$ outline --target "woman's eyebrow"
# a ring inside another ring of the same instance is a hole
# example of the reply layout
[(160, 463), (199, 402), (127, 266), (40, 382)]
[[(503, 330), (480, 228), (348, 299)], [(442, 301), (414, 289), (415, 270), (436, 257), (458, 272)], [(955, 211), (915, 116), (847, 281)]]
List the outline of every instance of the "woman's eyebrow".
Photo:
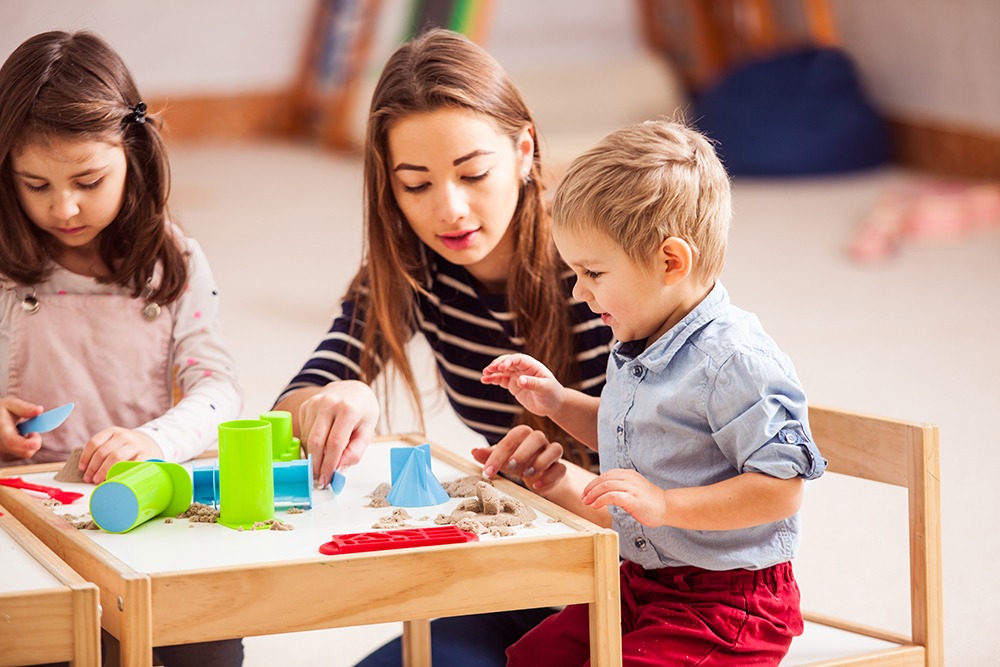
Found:
[(482, 155), (491, 155), (494, 153), (491, 151), (480, 149), (458, 158), (453, 161), (453, 166), (458, 166), (463, 163), (469, 160)]
[[(493, 151), (478, 149), (458, 158), (453, 161), (453, 166), (458, 166), (467, 161), (483, 155), (493, 155)], [(400, 163), (393, 168), (394, 172), (405, 170), (424, 172), (428, 172), (428, 167), (406, 163)]]
[(427, 172), (428, 168), (424, 166), (414, 165), (406, 163), (400, 163), (393, 168), (393, 171), (396, 172), (404, 170), (418, 171), (423, 172)]

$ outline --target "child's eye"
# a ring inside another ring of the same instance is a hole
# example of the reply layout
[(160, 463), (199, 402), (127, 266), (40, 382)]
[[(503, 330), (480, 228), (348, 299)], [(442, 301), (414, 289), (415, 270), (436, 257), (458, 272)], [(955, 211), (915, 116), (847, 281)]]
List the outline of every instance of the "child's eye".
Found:
[(103, 182), (104, 178), (102, 177), (96, 180), (89, 183), (79, 183), (78, 187), (84, 190), (92, 190), (97, 188)]
[(421, 192), (425, 190), (429, 187), (429, 183), (425, 183), (420, 185), (414, 186), (409, 186), (405, 184), (401, 184), (403, 191), (407, 193), (417, 193)]
[(592, 280), (596, 280), (602, 273), (594, 271), (588, 270), (584, 270), (584, 276)]
[(30, 183), (22, 181), (23, 187), (30, 192), (35, 192), (35, 193), (44, 191), (48, 186), (48, 184), (34, 185)]

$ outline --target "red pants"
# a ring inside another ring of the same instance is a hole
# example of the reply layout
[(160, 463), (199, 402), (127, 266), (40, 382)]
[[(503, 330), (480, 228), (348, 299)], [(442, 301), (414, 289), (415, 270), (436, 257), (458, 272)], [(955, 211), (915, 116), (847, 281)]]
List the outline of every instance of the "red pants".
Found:
[[(793, 637), (803, 633), (803, 624), (799, 608), (800, 596), (790, 563), (782, 563), (760, 571), (736, 570), (715, 572), (693, 567), (676, 567), (647, 571), (629, 561), (623, 561), (620, 569), (623, 665), (726, 666), (777, 665), (787, 652)], [(508, 666), (556, 665), (565, 666), (589, 665), (589, 613), (587, 605), (573, 605), (547, 618), (507, 649)]]

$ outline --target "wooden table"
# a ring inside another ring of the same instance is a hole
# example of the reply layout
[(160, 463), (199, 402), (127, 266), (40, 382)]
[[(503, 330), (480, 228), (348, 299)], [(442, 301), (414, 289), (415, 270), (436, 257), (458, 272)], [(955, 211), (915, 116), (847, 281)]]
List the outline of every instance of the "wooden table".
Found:
[[(120, 640), (123, 666), (150, 666), (153, 646), (397, 621), (404, 621), (403, 656), (405, 666), (430, 665), (429, 618), (579, 603), (590, 604), (593, 665), (621, 665), (617, 534), (576, 516), (507, 480), (494, 480), (498, 490), (534, 508), (539, 518), (509, 537), (481, 536), (478, 542), (411, 549), (330, 556), (321, 555), (317, 549), (334, 534), (367, 531), (394, 508), (370, 509), (368, 496), (380, 482), (390, 482), (389, 449), (425, 442), (417, 436), (393, 436), (373, 441), (361, 463), (347, 471), (347, 485), (338, 496), (327, 490), (314, 492), (314, 508), (300, 515), (277, 511), (275, 517), (295, 526), (294, 531), (235, 531), (218, 525), (154, 519), (123, 535), (75, 529), (61, 514), (84, 514), (87, 498), (55, 511), (22, 491), (0, 486), (0, 501), (71, 567), (100, 588), (103, 627)], [(478, 465), (432, 443), (432, 470), (441, 483), (479, 473)], [(0, 474), (88, 493), (93, 486), (52, 482), (55, 465), (1, 470)], [(451, 513), (459, 498), (439, 506), (408, 509), (414, 526), (430, 526), (438, 513)]]
[(100, 667), (100, 655), (99, 592), (95, 585), (86, 581), (63, 562), (0, 504), (0, 639), (0, 667), (61, 661), (69, 661), (77, 667)]

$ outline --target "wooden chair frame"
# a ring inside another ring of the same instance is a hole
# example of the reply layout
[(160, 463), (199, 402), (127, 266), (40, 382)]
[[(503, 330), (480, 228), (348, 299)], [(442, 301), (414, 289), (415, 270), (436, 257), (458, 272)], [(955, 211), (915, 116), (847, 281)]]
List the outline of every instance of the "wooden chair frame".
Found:
[(881, 667), (939, 667), (944, 662), (942, 596), (939, 452), (939, 427), (813, 406), (810, 410), (809, 417), (814, 438), (824, 456), (829, 462), (827, 471), (906, 488), (908, 497), (911, 634), (907, 637), (829, 616), (804, 612), (807, 621), (895, 643), (899, 646), (860, 655), (812, 662), (810, 667), (843, 667), (863, 665), (877, 665)]

